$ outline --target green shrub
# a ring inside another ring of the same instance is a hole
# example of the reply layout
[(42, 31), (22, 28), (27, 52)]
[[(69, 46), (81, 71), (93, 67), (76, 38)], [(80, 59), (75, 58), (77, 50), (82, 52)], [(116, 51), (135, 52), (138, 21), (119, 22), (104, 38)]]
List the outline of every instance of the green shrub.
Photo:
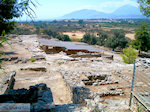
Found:
[(35, 62), (36, 60), (36, 58), (32, 57), (30, 59), (31, 62)]
[(123, 49), (123, 54), (121, 54), (122, 58), (124, 63), (131, 64), (135, 63), (134, 62), (134, 61), (138, 55), (137, 51), (133, 48), (131, 47), (133, 46), (129, 46), (128, 48)]
[(81, 42), (83, 42), (87, 43), (91, 45), (95, 45), (97, 42), (97, 38), (94, 34), (86, 33), (81, 40)]
[(60, 65), (63, 63), (59, 61), (58, 60), (57, 64)]

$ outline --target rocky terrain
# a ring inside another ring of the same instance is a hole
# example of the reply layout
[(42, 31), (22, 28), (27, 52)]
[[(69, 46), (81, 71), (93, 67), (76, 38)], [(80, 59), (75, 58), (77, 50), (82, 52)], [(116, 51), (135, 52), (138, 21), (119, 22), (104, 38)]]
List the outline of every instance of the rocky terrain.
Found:
[[(110, 59), (103, 55), (100, 57), (93, 57), (89, 58), (85, 57), (81, 58), (82, 57), (72, 57), (62, 52), (53, 54), (47, 54), (42, 50), (40, 49), (40, 45), (38, 39), (41, 39), (41, 37), (36, 35), (22, 35), (11, 39), (9, 42), (11, 44), (6, 44), (3, 49), (6, 53), (6, 55), (2, 56), (3, 64), (3, 70), (0, 71), (1, 76), (0, 91), (1, 94), (7, 93), (10, 88), (16, 89), (15, 90), (23, 88), (28, 89), (32, 86), (42, 83), (46, 84), (47, 88), (50, 88), (52, 93), (55, 106), (56, 112), (90, 112), (95, 111), (118, 112), (128, 112), (129, 110), (130, 87), (131, 85), (133, 69), (133, 65), (124, 64), (121, 59), (120, 55), (116, 53), (109, 51), (104, 50), (103, 54), (113, 55), (113, 60)], [(31, 62), (31, 57), (33, 57), (37, 60), (35, 62)], [(11, 84), (9, 84), (11, 80), (14, 80), (13, 88)]]

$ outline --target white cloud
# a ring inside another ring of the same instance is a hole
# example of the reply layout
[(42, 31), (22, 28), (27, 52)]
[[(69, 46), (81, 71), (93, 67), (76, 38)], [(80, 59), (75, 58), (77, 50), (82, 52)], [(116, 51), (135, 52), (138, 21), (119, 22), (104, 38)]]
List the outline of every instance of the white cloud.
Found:
[(100, 3), (99, 7), (96, 8), (97, 10), (105, 12), (109, 12), (107, 13), (115, 11), (116, 9), (124, 5), (129, 5), (138, 6), (137, 2), (136, 1), (128, 0), (121, 0), (117, 1), (109, 1)]

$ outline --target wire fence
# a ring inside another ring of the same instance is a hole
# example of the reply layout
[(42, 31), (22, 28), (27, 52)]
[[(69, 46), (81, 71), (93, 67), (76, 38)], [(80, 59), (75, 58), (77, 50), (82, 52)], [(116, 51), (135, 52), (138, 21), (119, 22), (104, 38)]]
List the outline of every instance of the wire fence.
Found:
[(134, 69), (132, 81), (131, 93), (130, 102), (130, 107), (131, 107), (133, 102), (132, 101), (133, 97), (137, 99), (137, 101), (145, 107), (147, 111), (150, 111), (150, 59), (137, 59), (139, 60), (135, 60), (134, 67)]

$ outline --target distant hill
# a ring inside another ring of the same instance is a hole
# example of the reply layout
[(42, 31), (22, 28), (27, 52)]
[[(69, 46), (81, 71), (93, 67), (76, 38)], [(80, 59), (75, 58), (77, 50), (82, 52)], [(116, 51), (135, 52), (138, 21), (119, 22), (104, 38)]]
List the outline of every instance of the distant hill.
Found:
[(144, 17), (140, 11), (140, 9), (136, 7), (130, 5), (127, 5), (123, 6), (118, 9), (112, 13), (115, 17), (116, 18), (144, 18)]
[(144, 18), (144, 17), (140, 11), (139, 8), (129, 5), (125, 5), (125, 6), (119, 8), (115, 11), (112, 13), (107, 13), (101, 12), (94, 10), (86, 9), (75, 11), (71, 13), (67, 14), (60, 18), (61, 19), (91, 19), (106, 18)]
[(67, 14), (60, 18), (63, 19), (92, 19), (92, 18), (96, 19), (102, 17), (102, 18), (106, 18), (110, 15), (108, 14), (94, 10), (84, 9), (82, 10), (74, 11), (74, 12)]

